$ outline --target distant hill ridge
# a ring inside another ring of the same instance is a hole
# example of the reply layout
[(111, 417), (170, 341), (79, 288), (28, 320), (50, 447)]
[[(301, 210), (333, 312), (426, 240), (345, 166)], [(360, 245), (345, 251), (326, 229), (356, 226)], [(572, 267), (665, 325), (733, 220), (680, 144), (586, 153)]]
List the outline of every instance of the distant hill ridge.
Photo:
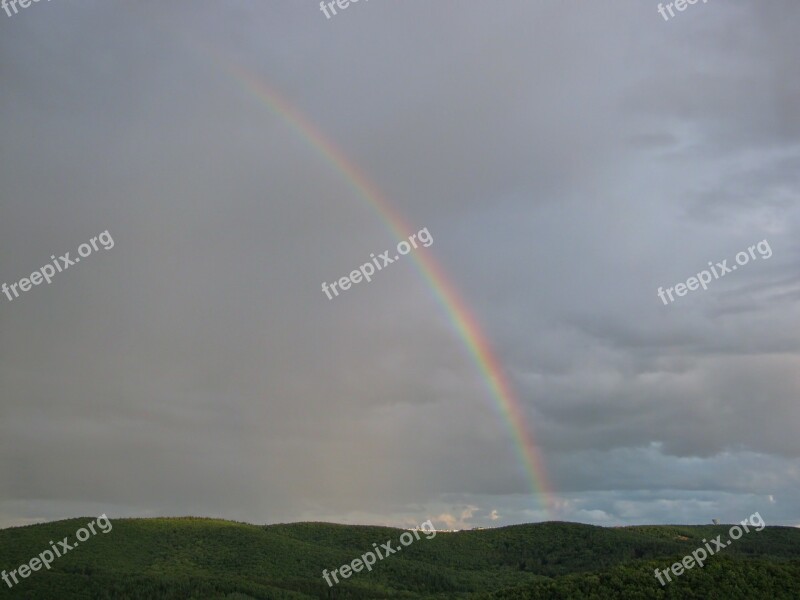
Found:
[[(454, 532), (420, 539), (376, 564), (371, 572), (356, 573), (331, 589), (322, 578), (322, 569), (335, 569), (390, 539), (396, 546), (403, 529), (323, 523), (297, 523), (263, 526), (206, 518), (112, 519), (113, 529), (107, 534), (97, 534), (52, 563), (51, 569), (34, 572), (11, 590), (0, 580), (0, 598), (59, 599), (98, 598), (197, 599), (428, 598), (540, 599), (549, 598), (800, 598), (800, 529), (775, 526), (749, 533), (710, 559), (705, 567), (692, 569), (663, 588), (653, 576), (654, 568), (666, 568), (719, 534), (726, 538), (730, 525), (601, 527), (574, 523), (552, 522)], [(14, 570), (66, 536), (73, 540), (76, 531), (90, 521), (91, 517), (0, 530), (0, 570)]]

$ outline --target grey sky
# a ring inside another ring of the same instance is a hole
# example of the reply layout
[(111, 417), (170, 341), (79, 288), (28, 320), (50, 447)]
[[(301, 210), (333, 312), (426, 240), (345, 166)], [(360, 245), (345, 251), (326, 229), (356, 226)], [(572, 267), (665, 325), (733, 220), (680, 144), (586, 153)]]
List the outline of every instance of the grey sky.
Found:
[[(484, 527), (546, 518), (527, 485), (510, 436), (464, 346), (408, 257), (330, 302), (319, 289), (396, 243), (380, 219), (325, 157), (223, 65), (236, 63), (281, 93), (362, 169), (416, 229), (427, 227), (435, 240), (430, 249), (485, 329), (517, 391), (557, 493), (555, 518), (601, 524), (734, 521), (759, 510), (768, 524), (800, 525), (799, 363), (800, 233), (800, 5), (788, 0), (697, 3), (665, 23), (652, 1), (584, 2), (361, 1), (327, 21), (314, 1), (55, 1), (35, 4), (10, 18), (0, 14), (0, 281), (10, 284), (107, 229), (116, 243), (12, 302), (0, 299), (0, 526), (105, 512), (111, 517), (195, 514), (261, 522), (310, 520)], [(766, 238), (773, 253), (665, 307), (655, 294)]]

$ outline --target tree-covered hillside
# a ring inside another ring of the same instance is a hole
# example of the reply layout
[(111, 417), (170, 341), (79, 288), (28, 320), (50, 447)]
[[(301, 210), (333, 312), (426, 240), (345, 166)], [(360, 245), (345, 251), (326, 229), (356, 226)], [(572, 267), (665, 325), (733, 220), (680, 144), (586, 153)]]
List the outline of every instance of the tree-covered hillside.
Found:
[[(424, 533), (401, 551), (377, 562), (370, 573), (362, 570), (330, 588), (322, 576), (323, 569), (334, 570), (388, 541), (398, 548), (401, 529), (314, 523), (262, 526), (199, 518), (114, 519), (112, 531), (96, 534), (52, 563), (51, 569), (32, 572), (11, 589), (0, 580), (0, 598), (59, 599), (96, 598), (201, 599), (423, 598), (493, 598), (497, 599), (596, 598), (800, 598), (800, 529), (773, 527), (750, 532), (710, 560), (704, 568), (694, 568), (663, 588), (652, 574), (655, 568), (666, 568), (717, 535), (727, 536), (728, 526), (654, 526), (611, 528), (556, 522), (452, 533), (441, 532), (429, 540)], [(74, 541), (76, 531), (93, 519), (88, 518), (0, 530), (0, 570), (12, 571), (66, 537)]]

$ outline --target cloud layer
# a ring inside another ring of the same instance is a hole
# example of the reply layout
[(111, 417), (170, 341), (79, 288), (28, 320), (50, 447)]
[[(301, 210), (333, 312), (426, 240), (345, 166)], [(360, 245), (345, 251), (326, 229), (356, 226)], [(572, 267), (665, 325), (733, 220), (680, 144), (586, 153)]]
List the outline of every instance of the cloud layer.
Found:
[[(260, 522), (311, 520), (412, 525), (430, 518), (440, 527), (492, 526), (545, 519), (541, 498), (531, 493), (511, 437), (459, 335), (409, 258), (331, 301), (319, 289), (397, 242), (377, 214), (315, 145), (245, 85), (231, 64), (273, 87), (360, 166), (415, 228), (427, 227), (436, 242), (427, 249), (443, 266), (487, 333), (518, 394), (555, 488), (553, 517), (598, 524), (737, 521), (758, 510), (769, 524), (800, 524), (798, 369), (800, 187), (800, 51), (796, 43), (797, 2), (701, 3), (665, 22), (650, 2), (589, 3), (361, 2), (328, 21), (314, 2), (108, 2), (39, 3), (0, 24), (0, 282), (13, 283), (107, 228), (117, 244), (11, 303), (0, 295), (0, 526), (105, 512), (111, 516), (197, 514)], [(774, 253), (665, 307), (655, 293), (766, 238)]]

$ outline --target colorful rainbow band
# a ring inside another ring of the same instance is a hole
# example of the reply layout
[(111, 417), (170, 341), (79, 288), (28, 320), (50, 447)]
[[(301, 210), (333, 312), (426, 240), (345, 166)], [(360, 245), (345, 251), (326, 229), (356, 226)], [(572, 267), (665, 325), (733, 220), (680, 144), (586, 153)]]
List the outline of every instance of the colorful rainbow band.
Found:
[[(471, 357), (479, 369), (498, 410), (508, 425), (532, 492), (537, 496), (546, 516), (550, 518), (554, 495), (550, 486), (541, 454), (538, 450), (531, 431), (527, 426), (523, 408), (506, 377), (503, 369), (480, 326), (433, 257), (428, 252), (413, 252), (414, 262), (450, 321), (451, 325), (465, 344)], [(406, 239), (411, 231), (415, 231), (391, 205), (377, 188), (354, 163), (299, 111), (250, 71), (216, 56), (217, 61), (223, 64), (224, 68), (295, 130), (318, 152), (339, 171), (348, 183), (377, 213), (381, 220), (397, 239)]]

